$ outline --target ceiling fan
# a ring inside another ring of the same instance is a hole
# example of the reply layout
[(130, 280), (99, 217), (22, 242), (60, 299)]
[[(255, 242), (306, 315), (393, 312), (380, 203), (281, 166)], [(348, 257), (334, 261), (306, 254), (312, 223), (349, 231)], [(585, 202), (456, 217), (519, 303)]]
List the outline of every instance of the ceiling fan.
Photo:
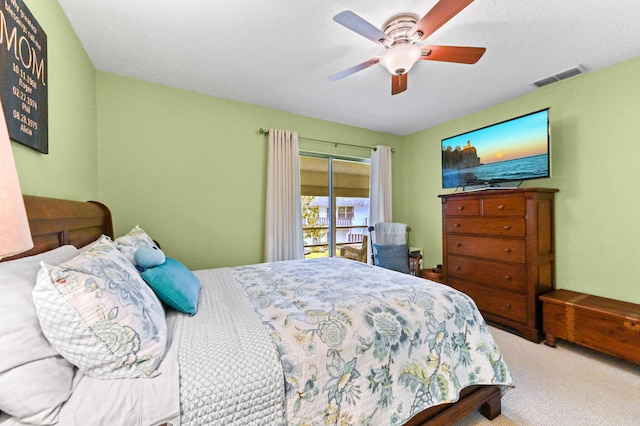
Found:
[(476, 63), (482, 56), (486, 49), (482, 47), (418, 45), (417, 43), (424, 40), (474, 1), (472, 0), (440, 0), (432, 9), (420, 19), (414, 14), (406, 13), (395, 15), (386, 21), (380, 30), (353, 12), (348, 10), (337, 14), (333, 19), (338, 23), (372, 41), (385, 47), (387, 51), (383, 54), (330, 76), (329, 79), (336, 81), (379, 63), (387, 69), (392, 75), (392, 95), (404, 92), (407, 88), (407, 73), (418, 60), (429, 60), (470, 64)]

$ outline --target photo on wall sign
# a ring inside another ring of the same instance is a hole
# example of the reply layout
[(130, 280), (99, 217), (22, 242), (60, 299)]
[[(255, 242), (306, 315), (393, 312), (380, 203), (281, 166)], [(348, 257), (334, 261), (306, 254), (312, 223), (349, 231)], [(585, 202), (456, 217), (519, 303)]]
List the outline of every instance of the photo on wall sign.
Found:
[(0, 5), (0, 95), (10, 138), (15, 141), (43, 153), (48, 153), (48, 88), (47, 65), (47, 36), (22, 0), (4, 0)]

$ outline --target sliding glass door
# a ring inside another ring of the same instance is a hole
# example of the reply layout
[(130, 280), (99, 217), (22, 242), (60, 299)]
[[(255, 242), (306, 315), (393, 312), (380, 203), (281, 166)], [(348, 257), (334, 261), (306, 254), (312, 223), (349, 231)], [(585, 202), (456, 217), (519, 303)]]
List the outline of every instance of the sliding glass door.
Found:
[(303, 235), (305, 244), (305, 257), (330, 257), (339, 255), (341, 246), (348, 244), (360, 247), (369, 223), (369, 182), (370, 164), (365, 160), (346, 159), (327, 156), (318, 156), (311, 154), (300, 154)]

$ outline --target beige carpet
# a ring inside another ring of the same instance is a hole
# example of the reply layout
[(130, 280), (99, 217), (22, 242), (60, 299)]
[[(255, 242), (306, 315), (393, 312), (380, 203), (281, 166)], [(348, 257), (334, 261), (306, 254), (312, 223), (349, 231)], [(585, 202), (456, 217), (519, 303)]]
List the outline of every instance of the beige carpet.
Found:
[(640, 425), (640, 365), (624, 361), (566, 342), (559, 340), (556, 348), (530, 342), (507, 332), (491, 327), (491, 331), (502, 352), (514, 379), (516, 386), (505, 391), (502, 401), (502, 414), (492, 421), (487, 420), (477, 412), (456, 423), (456, 426), (557, 425), (621, 426)]

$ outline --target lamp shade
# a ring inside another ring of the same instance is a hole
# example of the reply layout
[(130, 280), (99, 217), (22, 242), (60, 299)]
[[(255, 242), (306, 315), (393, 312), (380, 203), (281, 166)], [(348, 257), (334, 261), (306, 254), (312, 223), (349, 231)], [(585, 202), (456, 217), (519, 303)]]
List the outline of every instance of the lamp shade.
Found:
[(32, 249), (33, 243), (20, 186), (3, 109), (0, 101), (0, 258), (17, 254)]
[(391, 74), (398, 75), (406, 74), (416, 62), (417, 62), (421, 55), (421, 48), (414, 44), (401, 44), (392, 47), (380, 58), (380, 62)]

